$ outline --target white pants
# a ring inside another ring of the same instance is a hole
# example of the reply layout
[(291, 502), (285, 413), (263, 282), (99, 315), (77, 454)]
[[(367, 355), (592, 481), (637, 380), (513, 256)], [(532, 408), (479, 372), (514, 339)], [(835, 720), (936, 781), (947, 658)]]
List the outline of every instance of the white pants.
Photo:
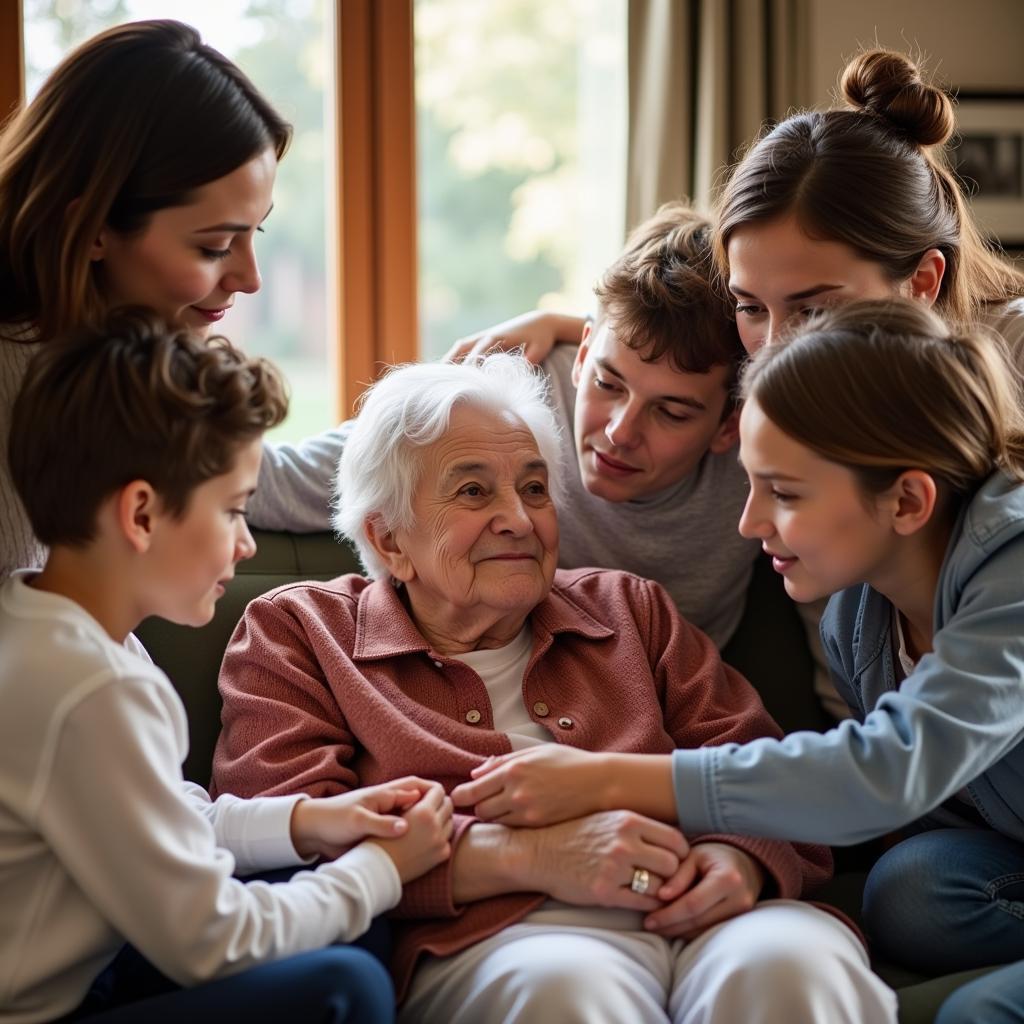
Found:
[(668, 940), (635, 928), (636, 917), (620, 911), (585, 911), (593, 922), (605, 921), (607, 926), (565, 925), (566, 909), (548, 904), (521, 921), (449, 958), (427, 958), (414, 974), (407, 999), (399, 1011), (399, 1024), (649, 1024), (713, 1022), (724, 1024), (872, 1024), (896, 1021), (896, 996), (869, 968), (866, 952), (851, 931), (831, 915), (797, 901), (773, 900), (713, 928), (691, 942)]

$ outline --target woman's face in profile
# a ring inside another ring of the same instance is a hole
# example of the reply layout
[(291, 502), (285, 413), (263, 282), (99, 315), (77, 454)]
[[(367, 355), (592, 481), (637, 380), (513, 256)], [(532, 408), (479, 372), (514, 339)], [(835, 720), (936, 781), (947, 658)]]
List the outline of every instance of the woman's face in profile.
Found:
[(155, 211), (142, 231), (123, 235), (108, 227), (103, 230), (91, 253), (100, 289), (110, 306), (141, 305), (150, 307), (170, 321), (207, 333), (231, 307), (237, 292), (256, 292), (261, 286), (254, 245), (255, 236), (271, 208), (277, 159), (270, 148), (228, 174), (196, 189), (187, 204)]

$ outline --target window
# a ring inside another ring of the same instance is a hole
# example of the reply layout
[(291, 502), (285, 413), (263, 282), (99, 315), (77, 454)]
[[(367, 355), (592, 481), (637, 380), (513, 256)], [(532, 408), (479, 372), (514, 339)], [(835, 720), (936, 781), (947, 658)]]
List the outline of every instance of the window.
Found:
[[(279, 172), (274, 211), (259, 244), (264, 290), (239, 302), (220, 327), (250, 352), (269, 355), (282, 365), (293, 385), (293, 411), (277, 436), (306, 436), (351, 413), (352, 402), (385, 361), (437, 356), (464, 334), (536, 306), (581, 311), (591, 308), (591, 285), (622, 244), (626, 163), (626, 0), (325, 0), (22, 0), (28, 96), (67, 49), (103, 28), (132, 18), (173, 17), (195, 24), (206, 40), (238, 63), (296, 127), (295, 141)], [(0, 39), (0, 58), (17, 59), (16, 46)]]
[(419, 287), (421, 354), (436, 357), (461, 336), (537, 306), (570, 311), (588, 311), (594, 281), (623, 244), (626, 159), (626, 0), (414, 0), (418, 186)]

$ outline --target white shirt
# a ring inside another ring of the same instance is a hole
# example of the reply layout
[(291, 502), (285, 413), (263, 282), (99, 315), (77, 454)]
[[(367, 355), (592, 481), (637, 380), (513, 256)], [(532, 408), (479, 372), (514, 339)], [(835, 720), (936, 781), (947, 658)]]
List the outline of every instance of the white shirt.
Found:
[(289, 838), (290, 817), (298, 796), (248, 800), (224, 795), (213, 803), (200, 787), (183, 781), (180, 766), (187, 752), (187, 720), (181, 701), (165, 675), (143, 656), (133, 636), (123, 646), (113, 642), (98, 623), (73, 601), (28, 587), (25, 574), (16, 574), (0, 587), (0, 1022), (38, 1022), (66, 1014), (80, 1003), (93, 979), (127, 940), (178, 984), (193, 984), (361, 934), (375, 915), (399, 902), (402, 887), (392, 861), (379, 847), (361, 844), (335, 862), (299, 874), (289, 884), (241, 883), (232, 874), (302, 863)]
[(532, 630), (528, 622), (514, 640), (500, 648), (479, 650), (451, 655), (473, 669), (482, 679), (490, 700), (494, 730), (506, 733), (514, 750), (551, 741), (551, 731), (531, 719), (524, 702), (522, 684), (532, 647)]

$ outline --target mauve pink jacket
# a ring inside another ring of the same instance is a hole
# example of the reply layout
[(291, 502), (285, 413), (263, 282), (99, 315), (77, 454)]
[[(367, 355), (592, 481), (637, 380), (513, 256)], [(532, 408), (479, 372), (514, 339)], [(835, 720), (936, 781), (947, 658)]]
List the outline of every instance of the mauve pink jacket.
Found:
[[(486, 757), (511, 750), (506, 734), (494, 731), (487, 689), (473, 669), (432, 649), (413, 623), (399, 591), (389, 583), (348, 574), (328, 583), (289, 584), (251, 601), (226, 651), (220, 677), (224, 725), (214, 757), (213, 791), (252, 796), (304, 792), (318, 797), (413, 774), (439, 781), (449, 791)], [(530, 615), (534, 644), (523, 682), (524, 702), (533, 719), (552, 731), (555, 741), (586, 749), (665, 754), (676, 748), (735, 742), (782, 734), (747, 681), (722, 661), (708, 637), (683, 620), (662, 586), (623, 572), (587, 569), (556, 572), (551, 593)], [(522, 918), (544, 900), (544, 894), (516, 893), (459, 906), (453, 903), (450, 860), (409, 885), (398, 908), (393, 973), (401, 999), (420, 953), (448, 956)], [(765, 868), (771, 895), (793, 899), (831, 875), (831, 855), (826, 847), (738, 836), (706, 835), (699, 839), (727, 842), (750, 853)], [(457, 814), (454, 843), (476, 819)]]

